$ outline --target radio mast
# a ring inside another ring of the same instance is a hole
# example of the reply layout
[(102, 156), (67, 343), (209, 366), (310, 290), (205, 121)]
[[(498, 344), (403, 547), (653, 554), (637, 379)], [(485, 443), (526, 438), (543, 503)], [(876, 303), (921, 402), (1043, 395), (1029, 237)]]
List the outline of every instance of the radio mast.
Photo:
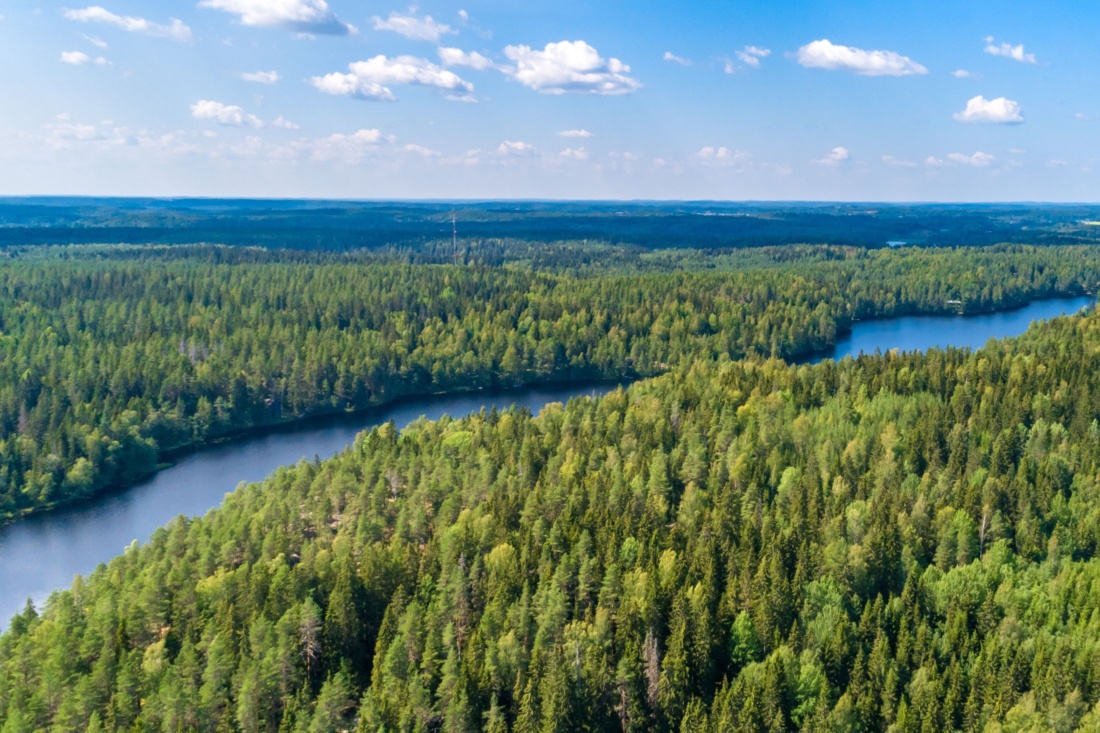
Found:
[(452, 244), (455, 264), (457, 265), (457, 230), (455, 209), (452, 209)]

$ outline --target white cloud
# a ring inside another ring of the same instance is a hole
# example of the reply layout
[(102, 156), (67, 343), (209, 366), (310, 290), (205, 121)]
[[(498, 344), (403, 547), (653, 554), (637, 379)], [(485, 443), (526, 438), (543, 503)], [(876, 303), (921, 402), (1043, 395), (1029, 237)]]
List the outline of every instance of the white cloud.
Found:
[(683, 66), (689, 66), (693, 63), (688, 59), (678, 56), (669, 51), (666, 51), (663, 56), (663, 60), (679, 64)]
[(263, 122), (254, 115), (248, 114), (240, 107), (235, 105), (226, 105), (220, 102), (209, 100), (201, 100), (191, 106), (192, 117), (196, 119), (213, 120), (223, 125), (232, 126), (248, 126), (258, 128), (263, 126)]
[(438, 42), (443, 35), (457, 33), (450, 26), (437, 22), (429, 15), (417, 17), (414, 9), (410, 9), (408, 14), (393, 12), (385, 19), (375, 15), (371, 19), (375, 30), (388, 30), (412, 40)]
[(560, 152), (560, 156), (566, 159), (580, 161), (584, 161), (589, 159), (589, 153), (585, 148), (582, 147), (578, 148), (567, 148)]
[(958, 153), (953, 153), (949, 154), (943, 159), (930, 156), (925, 160), (925, 164), (932, 167), (941, 167), (949, 165), (957, 165), (981, 168), (987, 167), (993, 163), (996, 159), (993, 155), (979, 151), (969, 155)]
[(968, 100), (966, 107), (963, 111), (954, 114), (953, 118), (957, 121), (967, 123), (1020, 124), (1025, 121), (1022, 115), (1020, 106), (1017, 102), (1001, 97), (993, 99), (987, 99), (983, 96), (979, 95)]
[(535, 154), (535, 146), (529, 143), (520, 141), (508, 141), (506, 140), (499, 145), (497, 151), (500, 155), (511, 156), (529, 156)]
[(378, 129), (363, 129), (351, 134), (338, 133), (310, 142), (305, 146), (314, 160), (325, 161), (355, 162), (370, 154), (381, 144), (387, 141)]
[(850, 154), (849, 149), (839, 146), (832, 149), (826, 156), (821, 159), (812, 160), (811, 163), (833, 167), (838, 167), (844, 162), (850, 159)]
[(57, 115), (57, 121), (45, 126), (47, 133), (47, 143), (52, 147), (66, 147), (66, 143), (102, 140), (104, 136), (95, 125), (73, 122), (68, 114)]
[(368, 100), (395, 101), (395, 97), (388, 85), (395, 84), (419, 85), (458, 93), (449, 95), (448, 98), (460, 101), (472, 100), (473, 85), (452, 72), (421, 58), (410, 56), (400, 56), (393, 58), (379, 55), (371, 59), (349, 64), (349, 73), (334, 72), (321, 77), (313, 77), (311, 82), (317, 89), (328, 94), (350, 96)]
[(741, 50), (735, 52), (735, 55), (745, 64), (753, 68), (759, 68), (761, 59), (770, 55), (770, 49), (750, 45), (745, 47)]
[(108, 48), (108, 44), (100, 38), (83, 34), (82, 33), (83, 38), (91, 44), (96, 47), (102, 49)]
[(258, 71), (256, 72), (245, 72), (240, 75), (241, 79), (245, 81), (271, 85), (279, 81), (280, 77), (277, 71)]
[(64, 18), (79, 22), (92, 22), (103, 23), (115, 26), (129, 32), (136, 32), (155, 37), (162, 37), (184, 42), (192, 41), (192, 36), (190, 28), (178, 19), (172, 18), (169, 25), (158, 24), (143, 18), (117, 15), (99, 6), (90, 6), (83, 9), (65, 10)]
[(461, 9), (456, 13), (462, 21), (467, 22), (469, 19), (469, 14), (465, 9)]
[(616, 58), (603, 59), (597, 50), (582, 40), (550, 43), (541, 52), (524, 45), (506, 47), (503, 52), (516, 66), (501, 68), (506, 74), (532, 89), (547, 94), (582, 93), (604, 95), (618, 95), (633, 92), (642, 85), (629, 75), (630, 67)]
[(711, 146), (707, 146), (700, 149), (696, 155), (699, 159), (719, 162), (732, 163), (739, 163), (748, 161), (752, 155), (744, 151), (736, 150), (723, 146), (717, 147)]
[(1038, 64), (1035, 54), (1025, 53), (1024, 46), (1020, 44), (1014, 46), (1008, 43), (995, 44), (993, 37), (986, 37), (985, 53), (996, 56), (1009, 58), (1022, 63), (1033, 64)]
[(80, 66), (86, 64), (91, 60), (85, 52), (81, 51), (62, 51), (62, 64), (71, 64), (74, 66)]
[(89, 63), (93, 63), (97, 65), (108, 65), (109, 63), (104, 57), (100, 56), (93, 58), (89, 57), (86, 53), (79, 51), (65, 51), (60, 54), (60, 61), (63, 63), (78, 66), (85, 65)]
[(68, 151), (80, 149), (88, 149), (103, 152), (115, 151), (124, 152), (150, 152), (158, 154), (177, 155), (200, 152), (194, 141), (194, 134), (179, 131), (162, 134), (153, 134), (145, 130), (135, 130), (122, 126), (116, 126), (110, 121), (103, 121), (97, 125), (74, 122), (68, 114), (57, 115), (56, 122), (44, 126), (45, 134), (42, 141), (47, 149), (55, 151)]
[(891, 51), (875, 50), (869, 51), (832, 43), (826, 39), (814, 41), (800, 48), (796, 55), (798, 63), (807, 68), (847, 71), (866, 76), (902, 76), (928, 74), (927, 68), (907, 57)]
[(964, 79), (962, 78), (973, 78), (974, 75), (970, 71), (963, 69), (958, 69), (951, 72), (950, 74), (956, 78)]
[(1092, 119), (1087, 113), (1078, 112), (1073, 115), (1075, 119), (1083, 121), (1089, 121)]
[(887, 165), (910, 168), (918, 166), (915, 162), (903, 159), (899, 159), (889, 155), (884, 155), (882, 158), (882, 162)]
[(727, 58), (723, 60), (723, 70), (725, 74), (733, 75), (736, 71), (736, 65), (732, 59)]
[(307, 34), (343, 35), (357, 32), (356, 28), (338, 18), (328, 6), (325, 0), (201, 0), (200, 7), (215, 9), (237, 15), (242, 25), (256, 27), (276, 27)]
[(274, 127), (290, 130), (299, 130), (301, 126), (284, 118), (284, 117), (278, 116), (272, 123)]
[(433, 157), (440, 157), (441, 153), (421, 145), (415, 144), (406, 144), (402, 149), (404, 152), (421, 156), (426, 158)]
[(957, 164), (975, 167), (986, 167), (995, 161), (995, 156), (979, 151), (970, 155), (966, 155), (958, 153), (952, 153), (947, 156), (948, 160)]
[(476, 70), (485, 70), (495, 68), (494, 62), (490, 59), (477, 52), (465, 52), (458, 48), (448, 47), (442, 47), (437, 50), (444, 67), (461, 66), (472, 68)]
[(556, 136), (568, 138), (590, 138), (594, 136), (592, 133), (585, 129), (570, 129), (558, 132)]

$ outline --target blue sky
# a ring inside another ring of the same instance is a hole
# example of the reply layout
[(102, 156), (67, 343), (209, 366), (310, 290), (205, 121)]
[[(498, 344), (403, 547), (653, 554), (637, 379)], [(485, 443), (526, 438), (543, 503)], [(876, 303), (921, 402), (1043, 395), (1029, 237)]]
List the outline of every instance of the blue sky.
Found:
[(983, 2), (599, 2), (422, 2), (412, 6), (356, 0), (95, 0), (98, 4), (8, 0), (0, 6), (0, 194), (38, 194), (394, 198), (786, 199), (941, 201), (1098, 201), (1100, 9), (1095, 3)]

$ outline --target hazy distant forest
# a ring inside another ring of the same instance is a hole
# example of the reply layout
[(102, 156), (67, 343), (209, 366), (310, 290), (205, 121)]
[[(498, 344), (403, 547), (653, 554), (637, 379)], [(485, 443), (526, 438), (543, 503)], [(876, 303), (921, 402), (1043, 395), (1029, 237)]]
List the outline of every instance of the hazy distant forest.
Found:
[(452, 243), (450, 205), (253, 204), (0, 200), (0, 513), (7, 521), (138, 481), (184, 448), (305, 417), (360, 409), (402, 396), (554, 381), (642, 378), (628, 389), (531, 413), (515, 410), (370, 430), (335, 459), (299, 462), (239, 491), (202, 519), (179, 519), (94, 573), (12, 619), (0, 637), (0, 731), (476, 731), (549, 733), (555, 731), (1100, 731), (1100, 313), (1063, 317), (982, 349), (870, 355), (809, 366), (794, 361), (834, 343), (856, 320), (916, 313), (985, 313), (1056, 295), (1096, 294), (1100, 280), (1096, 213), (1083, 207), (960, 207), (544, 205), (460, 207), (458, 244)]

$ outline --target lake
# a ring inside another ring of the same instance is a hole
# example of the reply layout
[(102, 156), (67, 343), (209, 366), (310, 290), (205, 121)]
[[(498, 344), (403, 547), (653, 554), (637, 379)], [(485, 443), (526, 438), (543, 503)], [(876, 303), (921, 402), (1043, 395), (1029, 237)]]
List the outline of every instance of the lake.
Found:
[[(435, 419), (445, 414), (461, 416), (486, 408), (516, 405), (536, 412), (549, 402), (563, 402), (575, 396), (605, 393), (616, 385), (591, 383), (546, 386), (407, 400), (360, 413), (317, 419), (277, 431), (203, 448), (132, 488), (81, 504), (29, 517), (0, 529), (0, 629), (24, 605), (28, 597), (40, 603), (53, 590), (69, 586), (76, 574), (89, 574), (97, 565), (118, 555), (135, 539), (143, 541), (156, 529), (178, 515), (199, 516), (221, 503), (225, 495), (243, 482), (259, 481), (281, 465), (295, 463), (301, 458), (328, 457), (342, 450), (362, 430), (391, 420), (401, 428), (421, 416)], [(992, 338), (1012, 336), (1024, 332), (1032, 321), (1080, 311), (1095, 300), (1089, 297), (1037, 301), (1012, 311), (972, 316), (913, 316), (858, 322), (832, 351), (807, 357), (806, 362), (897, 348), (906, 351), (949, 345), (978, 348)]]
[(1093, 304), (1096, 299), (1091, 296), (1035, 301), (1019, 309), (976, 315), (924, 316), (910, 316), (862, 321), (854, 323), (851, 331), (839, 339), (833, 349), (816, 353), (798, 361), (802, 363), (816, 363), (826, 359), (839, 359), (864, 353), (871, 354), (878, 350), (884, 352), (894, 349), (902, 351), (923, 351), (931, 348), (956, 347), (980, 348), (991, 339), (1010, 337), (1024, 333), (1032, 322), (1075, 313)]
[(488, 390), (464, 394), (403, 400), (363, 412), (316, 419), (267, 433), (202, 448), (131, 488), (82, 503), (25, 518), (0, 528), (0, 629), (5, 628), (10, 617), (21, 610), (29, 597), (39, 604), (54, 590), (70, 586), (76, 574), (87, 575), (99, 565), (120, 554), (134, 539), (145, 541), (155, 530), (178, 515), (199, 516), (216, 506), (242, 482), (259, 481), (280, 466), (294, 463), (302, 458), (329, 457), (346, 448), (362, 430), (391, 421), (402, 428), (423, 415), (433, 420), (445, 415), (462, 416), (485, 409), (519, 406), (536, 413), (547, 403), (567, 401), (574, 396), (602, 394), (618, 386), (607, 382), (540, 386), (510, 390)]

